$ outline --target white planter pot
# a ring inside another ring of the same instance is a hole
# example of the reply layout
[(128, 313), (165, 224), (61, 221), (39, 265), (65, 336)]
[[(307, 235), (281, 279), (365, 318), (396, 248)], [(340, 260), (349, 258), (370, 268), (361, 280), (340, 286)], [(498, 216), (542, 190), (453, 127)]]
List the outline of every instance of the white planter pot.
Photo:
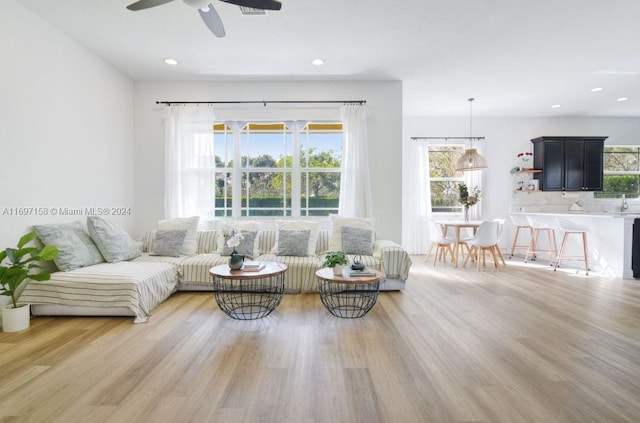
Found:
[(13, 305), (7, 305), (2, 308), (2, 324), (3, 332), (17, 332), (28, 328), (30, 324), (30, 304), (18, 304), (18, 308), (13, 308)]
[(342, 276), (343, 271), (344, 267), (344, 265), (335, 265), (333, 268), (333, 272), (335, 276)]

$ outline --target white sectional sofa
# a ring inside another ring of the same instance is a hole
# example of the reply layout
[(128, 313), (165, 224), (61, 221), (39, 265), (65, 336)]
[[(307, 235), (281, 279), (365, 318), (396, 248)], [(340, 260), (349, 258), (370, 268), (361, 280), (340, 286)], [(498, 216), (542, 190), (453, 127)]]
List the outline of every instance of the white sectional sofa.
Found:
[[(197, 235), (198, 239), (198, 255), (176, 258), (152, 256), (148, 254), (153, 248), (154, 231), (145, 234), (142, 245), (143, 255), (133, 260), (135, 262), (167, 262), (175, 264), (178, 270), (179, 280), (177, 290), (190, 291), (212, 291), (212, 280), (208, 270), (213, 266), (228, 263), (229, 257), (223, 256), (217, 253), (218, 237), (221, 236), (219, 231), (199, 231)], [(279, 256), (271, 253), (276, 239), (276, 230), (263, 230), (259, 238), (259, 249), (260, 255), (254, 258), (255, 261), (269, 261), (282, 263), (287, 265), (288, 269), (285, 275), (285, 293), (293, 294), (317, 292), (317, 280), (314, 274), (321, 266), (325, 254), (328, 250), (329, 240), (329, 230), (320, 230), (318, 236), (315, 256), (306, 257), (290, 256)], [(397, 244), (390, 241), (374, 241), (373, 256), (360, 256), (364, 264), (381, 271), (387, 276), (380, 287), (381, 290), (400, 290), (404, 289), (411, 264), (411, 259), (405, 250)], [(354, 259), (354, 255), (347, 255), (351, 263)]]
[[(153, 308), (177, 291), (213, 291), (209, 269), (214, 266), (227, 263), (230, 257), (219, 254), (222, 234), (220, 230), (196, 231), (197, 248), (194, 255), (181, 255), (177, 257), (153, 255), (156, 231), (147, 232), (140, 242), (142, 254), (138, 251), (135, 258), (116, 262), (91, 264), (68, 271), (54, 272), (50, 281), (29, 283), (22, 295), (22, 301), (31, 303), (33, 315), (100, 315), (133, 316), (136, 323), (147, 321)], [(253, 260), (280, 262), (289, 266), (285, 276), (285, 292), (289, 294), (312, 293), (318, 292), (315, 273), (320, 267), (330, 244), (331, 230), (318, 230), (314, 254), (303, 256), (278, 255), (275, 249), (278, 231), (274, 229), (260, 230)], [(373, 244), (372, 255), (359, 255), (362, 262), (367, 266), (379, 270), (386, 275), (380, 286), (381, 290), (404, 290), (412, 260), (402, 247), (392, 241), (376, 240)], [(348, 255), (349, 261), (353, 261), (355, 255)]]

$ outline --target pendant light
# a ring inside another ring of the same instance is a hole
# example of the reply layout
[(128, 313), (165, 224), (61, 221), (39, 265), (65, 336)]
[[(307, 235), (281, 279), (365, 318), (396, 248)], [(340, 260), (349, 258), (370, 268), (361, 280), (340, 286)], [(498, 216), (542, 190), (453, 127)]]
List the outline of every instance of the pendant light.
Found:
[[(470, 148), (465, 150), (463, 156), (458, 159), (454, 168), (458, 171), (472, 171), (487, 169), (487, 162), (485, 158), (477, 152), (476, 148)], [(469, 134), (470, 147), (473, 147), (473, 140), (478, 140), (483, 138), (481, 137), (472, 137), (472, 103), (475, 98), (469, 98), (470, 112), (470, 136)]]

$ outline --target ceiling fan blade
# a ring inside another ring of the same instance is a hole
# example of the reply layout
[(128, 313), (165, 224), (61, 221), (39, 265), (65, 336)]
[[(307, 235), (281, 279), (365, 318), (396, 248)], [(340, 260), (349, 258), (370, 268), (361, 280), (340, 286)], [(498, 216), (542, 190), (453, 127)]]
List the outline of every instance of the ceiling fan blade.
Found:
[(221, 0), (221, 1), (236, 5), (241, 6), (257, 9), (270, 10), (281, 10), (282, 5), (279, 1), (275, 0)]
[(225, 30), (221, 19), (212, 4), (209, 4), (209, 11), (203, 11), (202, 9), (198, 9), (198, 11), (203, 20), (212, 33), (217, 37), (225, 37)]
[(175, 0), (140, 0), (127, 6), (127, 10), (128, 9), (132, 11), (136, 11), (153, 7), (165, 4)]

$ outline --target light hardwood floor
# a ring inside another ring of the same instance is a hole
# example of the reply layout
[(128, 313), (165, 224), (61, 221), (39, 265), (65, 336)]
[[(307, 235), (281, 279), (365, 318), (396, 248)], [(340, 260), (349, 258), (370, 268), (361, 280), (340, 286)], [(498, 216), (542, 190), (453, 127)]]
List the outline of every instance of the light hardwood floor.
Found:
[(256, 321), (233, 321), (219, 310), (211, 293), (178, 293), (157, 308), (148, 324), (133, 325), (132, 318), (33, 318), (29, 331), (0, 335), (0, 422), (403, 422), (640, 422), (640, 281), (588, 277), (508, 263), (506, 269), (481, 271), (429, 265), (416, 255), (405, 292), (381, 293), (377, 304), (363, 319), (336, 319), (324, 309), (317, 295), (288, 295), (272, 316)]

